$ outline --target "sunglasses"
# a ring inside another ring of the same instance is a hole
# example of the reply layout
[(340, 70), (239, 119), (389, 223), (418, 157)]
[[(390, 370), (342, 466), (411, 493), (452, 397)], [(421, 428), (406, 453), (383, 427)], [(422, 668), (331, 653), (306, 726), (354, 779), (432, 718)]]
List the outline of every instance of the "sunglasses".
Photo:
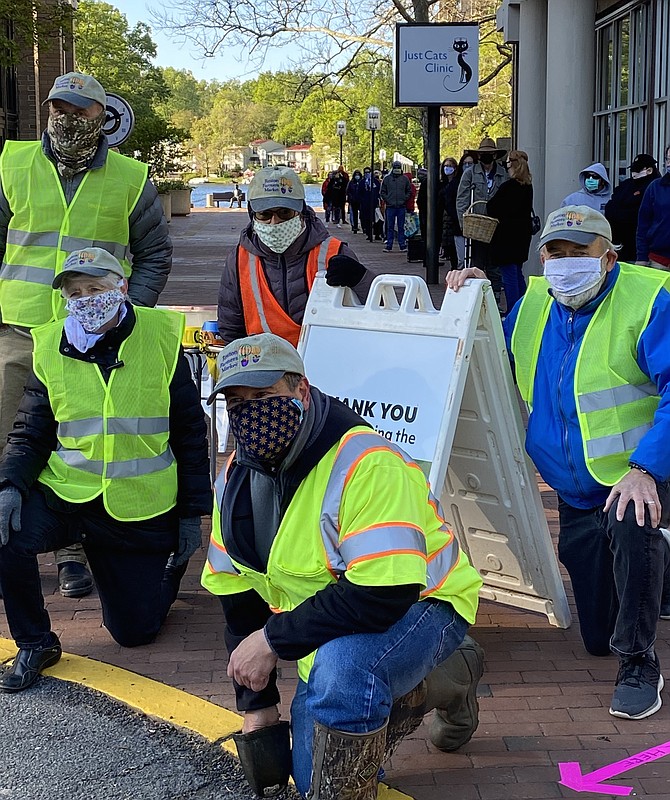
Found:
[(299, 213), (294, 210), (286, 208), (277, 208), (254, 212), (254, 217), (256, 220), (265, 222), (270, 221), (273, 217), (277, 217), (280, 221), (287, 221), (293, 218)]

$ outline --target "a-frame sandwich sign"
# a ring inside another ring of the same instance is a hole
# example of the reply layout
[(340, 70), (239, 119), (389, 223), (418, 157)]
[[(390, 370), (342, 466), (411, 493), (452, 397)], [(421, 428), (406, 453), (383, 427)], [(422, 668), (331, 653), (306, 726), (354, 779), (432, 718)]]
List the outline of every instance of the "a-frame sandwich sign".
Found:
[(320, 273), (315, 282), (306, 308), (299, 346), (311, 384), (343, 400), (385, 437), (397, 444), (424, 468), (445, 515), (483, 580), (481, 597), (546, 615), (551, 624), (566, 628), (570, 623), (569, 609), (531, 463), (525, 453), (523, 424), (507, 356), (500, 318), (488, 282), (472, 280), (457, 293), (447, 291), (440, 309), (435, 308), (424, 280), (414, 276), (380, 275), (374, 280), (365, 305), (361, 305), (350, 290), (330, 288)]

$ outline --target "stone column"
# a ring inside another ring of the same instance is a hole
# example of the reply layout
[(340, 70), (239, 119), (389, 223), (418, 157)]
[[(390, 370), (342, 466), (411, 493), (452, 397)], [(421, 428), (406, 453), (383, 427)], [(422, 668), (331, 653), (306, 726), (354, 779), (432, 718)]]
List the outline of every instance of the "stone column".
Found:
[(595, 67), (595, 0), (547, 0), (545, 173), (544, 178), (544, 212), (548, 213), (558, 207), (565, 196), (579, 188), (578, 173), (592, 162)]

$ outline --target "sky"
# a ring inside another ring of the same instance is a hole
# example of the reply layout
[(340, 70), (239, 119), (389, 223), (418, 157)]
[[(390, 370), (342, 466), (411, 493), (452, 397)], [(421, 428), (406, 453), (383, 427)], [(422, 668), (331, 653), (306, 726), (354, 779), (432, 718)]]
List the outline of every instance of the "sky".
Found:
[[(190, 70), (197, 80), (225, 80), (231, 78), (247, 79), (257, 74), (258, 69), (247, 64), (243, 51), (235, 51), (228, 47), (224, 54), (209, 58), (204, 58), (195, 53), (193, 46), (188, 43), (182, 45), (170, 38), (168, 34), (160, 32), (154, 28), (148, 9), (160, 7), (158, 0), (106, 0), (125, 15), (131, 28), (138, 22), (144, 22), (152, 28), (151, 37), (156, 44), (158, 52), (155, 63), (159, 66)], [(282, 65), (281, 51), (277, 51), (274, 56), (267, 60), (263, 68), (269, 70), (278, 70)]]

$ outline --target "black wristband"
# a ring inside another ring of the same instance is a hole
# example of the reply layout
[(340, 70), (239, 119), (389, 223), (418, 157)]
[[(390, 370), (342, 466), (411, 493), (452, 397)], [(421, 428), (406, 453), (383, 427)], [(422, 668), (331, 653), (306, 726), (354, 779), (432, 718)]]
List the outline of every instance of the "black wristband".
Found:
[(629, 462), (628, 464), (628, 468), (637, 470), (646, 475), (647, 475), (651, 474), (646, 469), (637, 464), (633, 462)]

